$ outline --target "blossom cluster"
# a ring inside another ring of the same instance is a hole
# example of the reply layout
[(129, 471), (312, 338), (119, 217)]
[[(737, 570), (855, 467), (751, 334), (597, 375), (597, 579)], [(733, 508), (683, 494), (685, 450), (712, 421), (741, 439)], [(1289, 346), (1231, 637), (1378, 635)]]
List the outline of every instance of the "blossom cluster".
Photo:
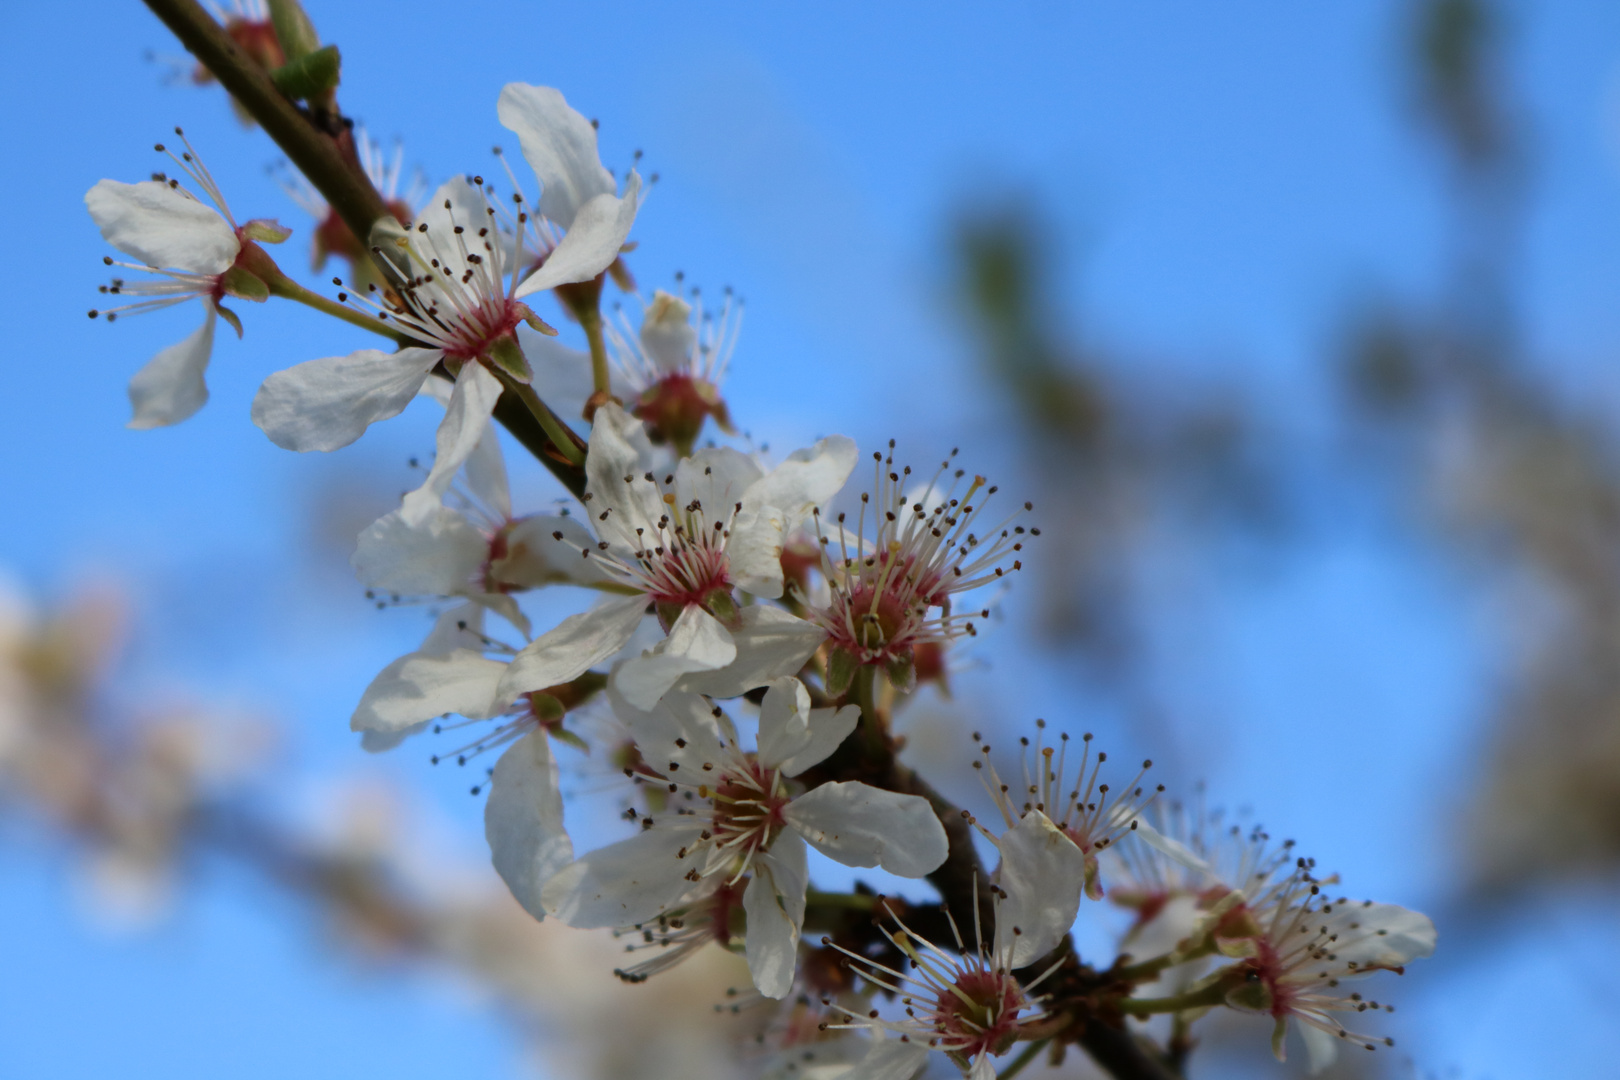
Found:
[[(335, 299), (295, 283), (265, 251), (291, 233), (264, 218), (240, 224), (192, 146), (167, 154), (180, 175), (94, 185), (85, 201), (104, 237), (150, 280), (113, 279), (106, 317), (200, 300), (203, 327), (153, 358), (130, 383), (134, 427), (176, 424), (200, 409), (217, 318), (244, 330), (227, 301), (291, 300), (377, 332), (391, 346), (309, 360), (268, 376), (252, 402), (251, 419), (277, 445), (296, 451), (335, 451), (424, 396), (443, 408), (434, 457), (417, 487), (359, 535), (352, 565), (372, 596), (432, 604), (438, 616), (421, 646), (387, 665), (360, 694), (350, 724), (371, 751), (438, 736), (437, 759), (489, 764), (484, 829), (495, 869), (528, 915), (629, 939), (625, 981), (644, 982), (706, 947), (741, 953), (759, 1003), (781, 1002), (774, 1046), (784, 1056), (816, 1054), (850, 1080), (911, 1077), (937, 1052), (982, 1079), (1018, 1044), (1084, 1044), (1097, 971), (1076, 957), (1068, 935), (1084, 904), (1112, 898), (1138, 914), (1111, 982), (1116, 1018), (1171, 1013), (1189, 1020), (1218, 1005), (1272, 1016), (1279, 1056), (1288, 1019), (1300, 1022), (1315, 1060), (1338, 1039), (1373, 1045), (1337, 1018), (1376, 1007), (1347, 987), (1433, 950), (1433, 925), (1404, 908), (1327, 900), (1313, 866), (1249, 842), (1237, 853), (1168, 825), (1142, 774), (1114, 789), (1090, 740), (1045, 747), (1042, 724), (1017, 781), (1002, 781), (984, 745), (976, 765), (1000, 820), (986, 825), (953, 808), (899, 760), (892, 715), (951, 665), (954, 645), (979, 631), (1038, 535), (1031, 505), (955, 463), (915, 472), (888, 446), (864, 454), (842, 434), (773, 459), (735, 436), (722, 385), (738, 341), (740, 305), (706, 311), (697, 292), (639, 294), (626, 261), (645, 186), (634, 168), (617, 177), (600, 162), (595, 128), (554, 89), (515, 83), (501, 91), (495, 114), (517, 138), (539, 194), (501, 157), (506, 189), (478, 174), (458, 175), (412, 206), (362, 136), (337, 142), (388, 196), (364, 235), (319, 202), (314, 260), (347, 259)], [(495, 419), (530, 431), (523, 441), (575, 496), (568, 509), (522, 513), (513, 502)], [(810, 849), (839, 864), (930, 882), (945, 907), (812, 888)], [(596, 768), (615, 810), (565, 796), (564, 765)], [(571, 349), (534, 306), (548, 293), (588, 347)], [(539, 622), (528, 597), (542, 590), (579, 610)], [(642, 317), (601, 312), (608, 283), (630, 294)], [(614, 837), (583, 851), (573, 836)]]

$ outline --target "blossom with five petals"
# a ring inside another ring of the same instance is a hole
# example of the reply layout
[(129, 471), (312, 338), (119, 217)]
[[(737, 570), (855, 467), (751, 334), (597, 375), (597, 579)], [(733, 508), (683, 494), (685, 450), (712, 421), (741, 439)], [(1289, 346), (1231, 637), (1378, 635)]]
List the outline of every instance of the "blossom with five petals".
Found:
[[(782, 595), (781, 542), (813, 508), (838, 491), (854, 465), (855, 446), (846, 436), (830, 436), (765, 472), (747, 455), (725, 448), (702, 450), (668, 470), (656, 468), (643, 425), (611, 402), (597, 411), (588, 449), (586, 505), (598, 539), (578, 549), (578, 558), (594, 562), (627, 593), (569, 618), (533, 641), (514, 659), (501, 690), (507, 698), (572, 679), (623, 648), (652, 604), (668, 634), (651, 652), (626, 662), (614, 677), (621, 693), (636, 709), (648, 709), (677, 684), (716, 696), (734, 696), (778, 676), (796, 673), (824, 636), (820, 629), (776, 608), (737, 607), (733, 588), (770, 600)], [(687, 676), (728, 671), (765, 672), (757, 681), (733, 687), (682, 683)], [(556, 542), (573, 549), (576, 545), (560, 531)]]
[(646, 713), (614, 702), (636, 736), (644, 759), (677, 795), (672, 813), (643, 819), (638, 835), (586, 854), (553, 877), (541, 892), (547, 910), (573, 927), (642, 925), (679, 904), (705, 881), (751, 879), (742, 899), (746, 920), (746, 954), (756, 987), (770, 998), (786, 996), (793, 982), (807, 886), (806, 843), (845, 866), (879, 866), (902, 877), (920, 877), (940, 866), (947, 854), (947, 837), (930, 804), (924, 798), (881, 790), (856, 781), (827, 783), (795, 795), (790, 780), (829, 756), (856, 726), (859, 708), (811, 709), (807, 690), (794, 678), (773, 681), (761, 704), (757, 751), (743, 751), (729, 718), (701, 696), (675, 691)]
[(196, 298), (205, 302), (204, 325), (180, 342), (162, 350), (130, 380), (128, 391), (134, 414), (128, 426), (143, 429), (171, 425), (189, 418), (208, 401), (205, 373), (211, 355), (217, 315), (223, 315), (241, 336), (241, 321), (220, 302), (228, 295), (261, 302), (269, 296), (264, 282), (241, 266), (244, 256), (268, 260), (255, 241), (280, 242), (291, 233), (273, 222), (257, 219), (238, 226), (216, 182), (188, 143), (179, 156), (157, 144), (214, 203), (213, 209), (171, 179), (158, 178), (133, 184), (101, 179), (85, 196), (86, 207), (106, 240), (137, 263), (104, 259), (105, 264), (155, 274), (160, 280), (132, 282), (117, 278), (101, 292), (134, 300), (121, 306), (90, 310), (90, 318), (105, 317), (109, 322), (124, 314), (157, 310)]

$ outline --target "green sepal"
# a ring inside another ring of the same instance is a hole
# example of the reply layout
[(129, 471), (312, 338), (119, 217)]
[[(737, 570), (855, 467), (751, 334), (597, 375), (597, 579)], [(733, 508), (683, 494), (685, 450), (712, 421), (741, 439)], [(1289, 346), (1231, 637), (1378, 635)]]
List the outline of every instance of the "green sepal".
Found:
[(916, 667), (911, 656), (907, 654), (894, 657), (886, 665), (886, 673), (890, 683), (897, 692), (909, 694), (915, 690), (917, 685)]
[(655, 604), (655, 611), (661, 627), (667, 635), (685, 610), (685, 605), (677, 602), (662, 601)]
[(1274, 1004), (1274, 997), (1267, 983), (1262, 979), (1256, 977), (1247, 979), (1227, 992), (1224, 1000), (1230, 1007), (1257, 1012), (1269, 1012)]
[(239, 266), (232, 266), (221, 276), (221, 288), (226, 295), (254, 302), (263, 303), (270, 297), (269, 286), (257, 276)]
[(852, 683), (857, 665), (854, 655), (846, 649), (834, 648), (830, 654), (825, 682), (825, 689), (829, 694), (840, 695), (846, 692)]
[(239, 317), (232, 311), (216, 301), (214, 306), (216, 311), (235, 331), (240, 340), (243, 336), (243, 328)]
[(298, 0), (268, 0), (270, 18), (283, 54), (288, 61), (296, 61), (321, 48), (319, 38), (311, 21)]
[(541, 692), (534, 692), (529, 695), (530, 709), (537, 721), (543, 725), (548, 725), (561, 720), (565, 714), (566, 710), (560, 701), (553, 695)]
[(705, 596), (705, 607), (716, 619), (733, 630), (740, 626), (740, 611), (730, 591), (725, 589), (713, 589)]
[(310, 52), (297, 60), (291, 61), (274, 71), (271, 76), (278, 89), (288, 97), (297, 100), (319, 99), (335, 90), (340, 82), (341, 59), (338, 48), (333, 44)]
[(517, 312), (524, 322), (532, 329), (546, 336), (557, 336), (559, 331), (543, 320), (526, 304), (518, 303)]
[(242, 232), (249, 239), (262, 242), (276, 244), (282, 243), (292, 235), (293, 229), (280, 225), (275, 219), (252, 219), (242, 227)]
[(590, 748), (582, 737), (560, 726), (547, 731), (553, 739), (588, 755)]
[(533, 372), (514, 335), (504, 334), (489, 345), (484, 355), (493, 365), (511, 376), (518, 382), (526, 384), (532, 382)]

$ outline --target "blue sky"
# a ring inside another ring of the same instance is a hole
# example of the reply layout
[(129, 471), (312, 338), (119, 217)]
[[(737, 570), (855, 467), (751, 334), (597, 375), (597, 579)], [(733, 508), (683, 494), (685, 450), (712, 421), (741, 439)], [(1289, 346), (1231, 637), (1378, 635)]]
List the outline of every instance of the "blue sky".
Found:
[[(344, 50), (344, 107), (385, 141), (398, 135), (430, 181), (491, 167), (496, 93), (511, 79), (555, 85), (601, 126), (604, 160), (620, 168), (638, 148), (661, 178), (636, 227), (635, 271), (649, 288), (681, 271), (711, 292), (730, 284), (749, 304), (727, 398), (744, 426), (782, 450), (837, 429), (867, 444), (895, 434), (927, 461), (952, 445), (1007, 463), (1006, 413), (987, 405), (949, 289), (947, 222), (1018, 191), (1052, 215), (1063, 251), (1061, 295), (1081, 338), (1126, 358), (1150, 379), (1231, 382), (1267, 405), (1275, 423), (1309, 441), (1327, 439), (1328, 349), (1348, 296), (1438, 289), (1447, 219), (1430, 153), (1405, 120), (1396, 45), (1402, 5), (1028, 3), (599, 5), (314, 5), (316, 24)], [(0, 82), (10, 102), (4, 204), (24, 245), (0, 270), (14, 342), (0, 444), (14, 479), (0, 562), (43, 597), (91, 573), (117, 576), (133, 593), (141, 618), (115, 697), (135, 705), (183, 693), (258, 709), (289, 723), (287, 802), (318, 779), (364, 766), (398, 779), (463, 827), (476, 858), (478, 807), (417, 755), (362, 761), (344, 721), (365, 681), (421, 634), (413, 612), (371, 612), (313, 506), (380, 513), (409, 481), (403, 462), (430, 449), (433, 417), (418, 408), (330, 458), (297, 457), (272, 447), (246, 417), (258, 381), (288, 364), (361, 346), (361, 333), (300, 312), (243, 311), (248, 336), (216, 345), (208, 408), (172, 431), (127, 432), (127, 376), (201, 317), (189, 307), (109, 325), (87, 321), (105, 250), (80, 201), (97, 178), (140, 179), (157, 166), (151, 144), (182, 123), (241, 216), (274, 216), (299, 230), (282, 265), (300, 266), (308, 222), (269, 176), (274, 147), (235, 122), (221, 95), (167, 79), (164, 59), (182, 51), (139, 3), (97, 4), (91, 33), (82, 7), (41, 3), (11, 13)], [(1448, 853), (1494, 643), (1458, 580), (1349, 512), (1266, 574), (1206, 580), (1190, 625), (1167, 604), (1151, 628), (1155, 660), (1182, 709), (1162, 750), (1117, 726), (1107, 733), (1305, 838), (1359, 890), (1415, 906), (1443, 901), (1455, 863)], [(319, 937), (251, 881), (211, 872), (183, 913), (153, 937), (110, 941), (85, 928), (59, 862), (26, 844), (0, 854), (0, 1074), (24, 1077), (154, 1076), (498, 1073), (511, 1067), (518, 1045), (499, 1023), (425, 981), (389, 984), (322, 961)], [(1527, 335), (1563, 384), (1612, 402), (1620, 330), (1620, 8), (1594, 2), (1513, 6), (1513, 69), (1539, 162), (1520, 275)], [(1477, 957), (1406, 978), (1399, 1034), (1419, 1068), (1481, 1078), (1578, 1073), (1601, 1051), (1590, 994), (1558, 989), (1528, 1001), (1479, 989), (1486, 970), (1552, 988), (1579, 986), (1578, 954), (1618, 932), (1600, 903), (1574, 898), (1554, 909), (1552, 944), (1515, 939), (1488, 970)], [(1014, 685), (1002, 711), (1059, 718), (1071, 683), (1055, 657), (988, 647), (986, 668), (962, 677), (965, 701)], [(557, 494), (533, 470), (516, 478), (531, 507)], [(1030, 610), (1013, 596), (1007, 640)]]

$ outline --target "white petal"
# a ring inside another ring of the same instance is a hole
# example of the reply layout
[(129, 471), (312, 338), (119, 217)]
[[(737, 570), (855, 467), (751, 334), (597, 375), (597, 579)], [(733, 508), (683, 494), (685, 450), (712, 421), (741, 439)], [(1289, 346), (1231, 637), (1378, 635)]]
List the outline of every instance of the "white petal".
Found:
[[(461, 254), (463, 245), (456, 242), (454, 228), (459, 227), (477, 229), (485, 224), (489, 216), (488, 202), (481, 188), (473, 185), (463, 176), (456, 176), (442, 184), (427, 201), (412, 223), (412, 229), (405, 233), (425, 264), (437, 257), (452, 276), (460, 277), (469, 267)], [(425, 234), (419, 228), (424, 225), (428, 227)]]
[(1352, 902), (1335, 905), (1323, 921), (1337, 937), (1333, 952), (1337, 962), (1342, 965), (1354, 963), (1358, 967), (1400, 967), (1413, 960), (1432, 956), (1437, 940), (1436, 928), (1428, 916), (1396, 905)]
[(441, 499), (464, 462), (470, 457), (489, 428), (489, 419), (501, 392), (501, 382), (481, 363), (469, 362), (464, 365), (456, 379), (450, 402), (436, 435), (436, 453), (433, 466), (423, 484), (405, 496), (400, 512), (408, 524), (426, 520), (441, 504)]
[(862, 867), (878, 866), (901, 877), (921, 877), (937, 868), (946, 859), (948, 844), (945, 832), (928, 801), (920, 797), (893, 793), (855, 781), (824, 784), (791, 801), (782, 811), (787, 822), (821, 852), (844, 865)]
[(1296, 1027), (1300, 1032), (1307, 1051), (1307, 1073), (1313, 1075), (1330, 1066), (1336, 1058), (1338, 1049), (1337, 1045), (1341, 1040), (1335, 1035), (1305, 1023), (1297, 1023)]
[(1143, 842), (1189, 869), (1208, 874), (1213, 873), (1209, 863), (1181, 842), (1157, 830), (1146, 820), (1139, 817), (1133, 833)]
[(747, 921), (745, 951), (753, 982), (761, 994), (776, 999), (785, 998), (792, 988), (797, 962), (797, 951), (805, 908), (806, 886), (804, 843), (794, 834), (782, 834), (770, 852), (756, 856), (752, 863), (753, 876), (744, 893), (743, 903)]
[(816, 507), (822, 506), (841, 489), (854, 467), (858, 451), (854, 442), (846, 436), (832, 435), (821, 440), (812, 447), (796, 451), (757, 483), (744, 502), (748, 507), (769, 506), (779, 508), (788, 515), (788, 529), (793, 529)]
[(86, 205), (105, 239), (119, 250), (148, 265), (205, 274), (220, 274), (232, 265), (241, 247), (233, 228), (215, 210), (185, 192), (158, 181), (144, 181), (133, 185), (102, 179), (85, 196)]
[(657, 486), (644, 480), (654, 457), (643, 424), (612, 402), (597, 410), (589, 440), (586, 461), (588, 505), (592, 523), (599, 535), (633, 559), (643, 546), (635, 530), (639, 528), (651, 533), (664, 508)]
[(1009, 968), (1026, 967), (1058, 946), (1075, 921), (1085, 883), (1085, 855), (1039, 809), (1028, 813), (999, 839), (1001, 863), (996, 882), (1006, 895), (997, 906), (994, 955)]
[(650, 709), (688, 673), (718, 670), (730, 664), (737, 657), (737, 648), (726, 628), (710, 614), (696, 605), (687, 605), (672, 627), (669, 636), (661, 645), (641, 656), (627, 659), (614, 675), (619, 691), (627, 702), (638, 709)]
[(730, 631), (737, 653), (736, 659), (725, 668), (712, 672), (699, 672), (683, 676), (677, 688), (718, 698), (735, 697), (784, 676), (796, 675), (825, 638), (826, 630), (774, 606), (754, 605), (743, 609), (741, 627)]
[(297, 451), (330, 451), (354, 442), (370, 424), (399, 414), (417, 393), (429, 371), (443, 355), (439, 350), (409, 348), (393, 353), (364, 349), (348, 356), (324, 358), (299, 364), (269, 376), (258, 391), (252, 406), (252, 420), (280, 447)]
[(366, 585), (391, 592), (437, 596), (450, 596), (464, 593), (483, 565), (489, 550), (485, 535), (460, 513), (441, 506), (429, 517), (417, 524), (408, 524), (398, 509), (375, 521), (359, 535), (351, 563), (359, 580)]
[(462, 603), (445, 610), (437, 617), (433, 628), (417, 652), (422, 655), (442, 655), (459, 649), (476, 651), (482, 649), (483, 617), (483, 607), (472, 603)]
[(593, 851), (556, 873), (541, 889), (544, 909), (568, 925), (579, 928), (622, 927), (644, 923), (679, 901), (691, 885), (685, 878), (693, 863), (677, 854), (697, 842), (702, 825), (684, 823), (672, 816), (670, 825), (645, 830), (630, 838)]
[(540, 213), (565, 230), (572, 227), (579, 207), (598, 195), (615, 193), (617, 189), (612, 175), (600, 163), (596, 130), (585, 117), (568, 105), (560, 92), (553, 88), (511, 82), (502, 89), (498, 104), (499, 122), (519, 136), (523, 154), (543, 186), (538, 206)]
[(929, 1050), (917, 1042), (886, 1039), (874, 1043), (864, 1058), (847, 1071), (839, 1074), (838, 1080), (913, 1080), (928, 1063)]
[(706, 763), (710, 765), (724, 760), (723, 735), (708, 700), (698, 695), (676, 692), (665, 695), (652, 709), (642, 710), (628, 704), (619, 692), (616, 678), (610, 678), (607, 693), (615, 714), (626, 726), (648, 764), (659, 771), (666, 771), (666, 765), (698, 774)]
[(545, 912), (541, 899), (542, 886), (573, 859), (573, 849), (563, 823), (563, 802), (557, 781), (557, 768), (549, 747), (549, 737), (536, 729), (508, 748), (494, 768), (485, 813), (485, 831), (494, 866), (520, 904), (536, 919), (543, 919)]
[[(596, 540), (574, 517), (558, 515), (534, 515), (519, 520), (506, 532), (506, 555), (491, 566), (491, 573), (502, 583), (533, 588), (551, 584), (595, 585), (611, 580), (600, 568), (600, 562), (582, 553), (595, 550)], [(558, 532), (563, 533), (561, 541), (555, 537)]]
[(509, 484), (498, 432), (494, 424), (486, 424), (474, 449), (465, 462), (464, 469), (468, 490), (477, 500), (503, 520), (512, 518), (512, 509)]
[(975, 1057), (968, 1073), (967, 1080), (996, 1080), (997, 1075), (988, 1050), (983, 1050)]
[(617, 259), (631, 229), (638, 209), (640, 176), (632, 170), (622, 199), (610, 194), (597, 195), (580, 207), (566, 233), (541, 266), (518, 287), (515, 294), (519, 297), (563, 284), (590, 280), (602, 273)]
[(828, 757), (853, 730), (860, 717), (859, 706), (847, 705), (840, 709), (811, 709), (808, 693), (800, 681), (790, 677), (772, 681), (761, 705), (758, 740), (758, 760), (768, 768), (779, 768), (785, 776), (793, 777)]
[(470, 590), (465, 594), (478, 605), (500, 616), (520, 631), (525, 641), (532, 637), (532, 630), (528, 619), (512, 596), (504, 593), (493, 593), (475, 590)]
[(676, 486), (683, 504), (695, 500), (701, 503), (711, 521), (721, 519), (730, 514), (733, 507), (762, 475), (760, 468), (750, 457), (730, 448), (706, 448), (698, 451), (680, 462), (675, 470)]
[(656, 290), (651, 303), (647, 305), (639, 335), (643, 349), (656, 366), (664, 372), (671, 373), (684, 370), (687, 362), (694, 355), (698, 342), (698, 332), (691, 322), (692, 308), (685, 300), (661, 290)]
[(789, 677), (772, 681), (761, 704), (758, 725), (757, 754), (759, 764), (771, 770), (804, 748), (809, 742), (808, 722), (810, 711), (810, 698), (807, 690), (798, 679)]
[(351, 730), (397, 731), (452, 712), (473, 719), (486, 719), (497, 714), (502, 706), (495, 701), (495, 692), (507, 665), (470, 650), (458, 650), (439, 655), (409, 654), (391, 663), (371, 681), (351, 719)]
[(362, 733), (361, 743), (362, 749), (368, 753), (380, 753), (393, 749), (410, 737), (426, 729), (430, 721), (424, 721), (395, 731), (386, 731), (368, 730)]
[(205, 404), (209, 396), (204, 377), (211, 355), (217, 314), (212, 304), (205, 301), (207, 312), (203, 325), (180, 342), (161, 350), (130, 381), (127, 389), (134, 415), (127, 426), (136, 429), (149, 429), (174, 424), (189, 418)]
[(515, 700), (518, 695), (570, 681), (623, 648), (641, 621), (647, 601), (640, 595), (613, 599), (565, 619), (559, 625), (528, 644), (512, 661), (500, 686), (499, 697), (507, 701)]
[(785, 512), (775, 507), (766, 506), (746, 509), (737, 515), (733, 522), (726, 546), (729, 571), (732, 579), (740, 589), (764, 599), (777, 599), (783, 594), (784, 582), (781, 559), (789, 522)]
[(779, 764), (784, 775), (792, 777), (823, 761), (837, 749), (854, 729), (860, 719), (860, 710), (858, 705), (846, 705), (840, 708), (815, 709), (810, 712), (807, 725), (809, 740), (802, 749)]

